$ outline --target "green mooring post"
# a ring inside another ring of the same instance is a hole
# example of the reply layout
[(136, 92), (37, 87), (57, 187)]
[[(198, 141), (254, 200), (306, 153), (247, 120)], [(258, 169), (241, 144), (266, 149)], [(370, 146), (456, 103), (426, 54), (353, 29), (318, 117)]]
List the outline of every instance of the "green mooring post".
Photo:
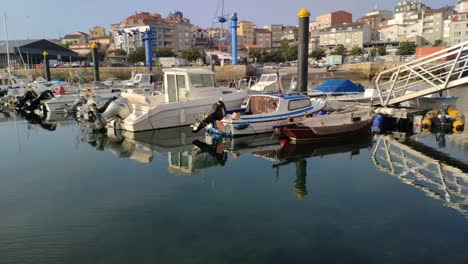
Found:
[(51, 81), (50, 68), (48, 54), (48, 52), (46, 51), (43, 52), (44, 62), (46, 76), (46, 80), (48, 81)]
[(96, 43), (92, 43), (91, 46), (92, 51), (92, 55), (94, 74), (94, 81), (96, 82), (100, 81), (99, 70), (99, 65), (98, 50), (98, 46)]
[(307, 93), (308, 69), (308, 54), (309, 32), (309, 27), (310, 13), (307, 9), (303, 8), (297, 15), (299, 19), (298, 46), (298, 91), (301, 93)]

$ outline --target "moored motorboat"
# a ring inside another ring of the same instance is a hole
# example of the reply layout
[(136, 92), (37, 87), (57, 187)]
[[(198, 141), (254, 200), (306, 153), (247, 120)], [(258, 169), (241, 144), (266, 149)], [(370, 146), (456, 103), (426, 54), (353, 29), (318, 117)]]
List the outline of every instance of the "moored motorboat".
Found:
[(244, 100), (249, 95), (244, 91), (240, 91), (233, 88), (217, 87), (214, 71), (203, 69), (172, 68), (163, 70), (164, 74), (164, 84), (163, 93), (150, 96), (146, 96), (137, 94), (122, 93), (121, 98), (110, 104), (108, 108), (100, 117), (101, 122), (106, 123), (108, 128), (125, 130), (134, 132), (190, 125), (196, 122), (197, 118), (202, 114), (211, 112), (213, 105), (222, 100), (228, 110), (239, 109)]
[(373, 110), (369, 108), (356, 109), (354, 108), (350, 108), (345, 110), (331, 113), (327, 115), (308, 117), (303, 120), (289, 123), (289, 124), (277, 127), (279, 130), (281, 135), (289, 138), (293, 141), (304, 141), (327, 140), (354, 136), (361, 133), (367, 134), (368, 133), (373, 120)]
[(238, 112), (226, 115), (220, 122), (210, 122), (216, 125), (211, 124), (207, 127), (208, 133), (219, 134), (228, 137), (232, 137), (257, 134), (273, 132), (275, 126), (287, 123), (288, 119), (302, 118), (306, 116), (322, 110), (327, 103), (321, 99), (310, 99), (307, 95), (297, 94), (288, 95), (286, 94), (255, 94), (250, 96), (245, 108)]

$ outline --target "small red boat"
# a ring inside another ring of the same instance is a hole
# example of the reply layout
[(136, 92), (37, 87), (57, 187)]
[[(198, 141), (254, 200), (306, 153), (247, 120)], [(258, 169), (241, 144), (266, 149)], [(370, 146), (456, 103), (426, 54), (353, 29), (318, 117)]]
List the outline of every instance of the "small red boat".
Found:
[(331, 113), (327, 115), (307, 117), (299, 121), (295, 121), (277, 128), (279, 128), (281, 135), (289, 138), (293, 141), (307, 141), (328, 140), (332, 140), (341, 138), (354, 136), (358, 134), (368, 134), (373, 121), (373, 110), (369, 108), (361, 109), (353, 109), (355, 108)]

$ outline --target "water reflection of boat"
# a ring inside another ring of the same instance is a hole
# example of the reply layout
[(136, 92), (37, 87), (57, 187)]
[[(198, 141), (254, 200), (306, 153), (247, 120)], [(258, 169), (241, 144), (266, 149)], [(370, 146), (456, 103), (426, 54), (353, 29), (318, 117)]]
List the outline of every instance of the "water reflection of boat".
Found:
[(157, 153), (167, 155), (168, 161), (168, 172), (178, 175), (187, 175), (203, 169), (219, 165), (224, 165), (227, 159), (227, 155), (223, 151), (220, 155), (216, 153), (216, 146), (212, 146), (199, 144), (193, 144), (201, 135), (192, 133), (192, 129), (189, 127), (174, 128), (134, 133), (126, 131), (118, 131), (108, 130), (108, 134), (91, 132), (87, 135), (85, 140), (94, 147), (99, 150), (107, 150), (119, 158), (124, 158), (133, 160), (142, 163), (151, 163)]
[(365, 149), (371, 148), (373, 144), (373, 139), (371, 135), (361, 137), (331, 142), (300, 143), (288, 143), (283, 146), (280, 150), (277, 157), (280, 164), (284, 164), (298, 159), (318, 157), (323, 157), (325, 156), (343, 153), (349, 153), (350, 160), (352, 157), (360, 154), (360, 150)]
[(373, 141), (372, 136), (330, 142), (320, 143), (304, 143), (294, 144), (279, 139), (270, 135), (263, 134), (245, 137), (233, 138), (216, 138), (206, 137), (205, 140), (210, 143), (219, 150), (223, 149), (227, 152), (231, 152), (234, 158), (241, 155), (248, 154), (273, 162), (272, 167), (276, 169), (275, 173), (278, 180), (280, 172), (279, 167), (294, 163), (296, 175), (294, 189), (294, 193), (297, 198), (303, 200), (308, 193), (306, 184), (307, 172), (307, 159), (315, 157), (321, 157), (334, 154), (349, 152), (351, 157), (359, 154), (361, 149), (371, 148)]
[(13, 115), (16, 113), (11, 113), (8, 109), (1, 107), (0, 108), (0, 122), (10, 122), (15, 120), (15, 116)]
[(377, 169), (397, 178), (404, 183), (412, 186), (420, 190), (430, 197), (441, 201), (444, 205), (457, 210), (468, 217), (468, 166), (436, 150), (422, 144), (409, 140), (404, 144), (388, 136), (379, 137), (373, 151), (373, 161)]

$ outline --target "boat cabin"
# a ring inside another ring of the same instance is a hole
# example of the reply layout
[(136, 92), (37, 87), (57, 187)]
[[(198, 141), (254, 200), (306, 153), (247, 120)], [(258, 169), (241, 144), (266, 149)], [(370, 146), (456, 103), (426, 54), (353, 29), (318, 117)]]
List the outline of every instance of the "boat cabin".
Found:
[(166, 102), (173, 102), (193, 100), (203, 98), (215, 96), (219, 96), (220, 99), (223, 95), (223, 91), (218, 87), (215, 76), (215, 73), (209, 70), (205, 69), (170, 68), (172, 69), (164, 69), (164, 93), (166, 96)]
[(246, 106), (245, 111), (242, 115), (254, 115), (275, 113), (279, 112), (281, 113), (285, 113), (305, 108), (311, 106), (311, 102), (310, 98), (306, 95), (297, 94), (293, 95), (273, 94), (256, 94), (250, 96)]

